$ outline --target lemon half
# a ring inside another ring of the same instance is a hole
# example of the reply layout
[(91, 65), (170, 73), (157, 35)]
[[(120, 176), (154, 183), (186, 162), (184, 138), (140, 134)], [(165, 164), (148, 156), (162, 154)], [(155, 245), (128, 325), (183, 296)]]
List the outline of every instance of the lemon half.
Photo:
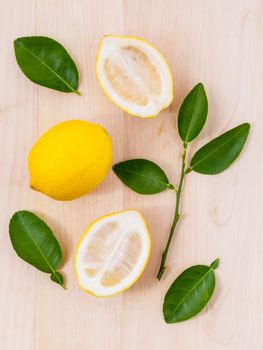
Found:
[(30, 152), (28, 160), (30, 175), (30, 187), (43, 193), (57, 200), (71, 200), (79, 197), (92, 190), (100, 184), (106, 175), (110, 167), (112, 160), (112, 146), (110, 137), (104, 129), (99, 125), (93, 124), (83, 120), (69, 120), (56, 125), (43, 134), (33, 146)]
[(145, 221), (140, 213), (134, 210), (127, 211), (111, 214), (98, 219), (90, 225), (84, 234), (79, 243), (75, 257), (75, 269), (79, 285), (84, 290), (98, 297), (105, 297), (117, 294), (127, 289), (134, 284), (143, 272), (149, 258), (151, 247), (151, 239)]
[(106, 35), (101, 40), (99, 46), (96, 63), (96, 68), (97, 78), (104, 92), (114, 103), (127, 112), (133, 115), (146, 118), (158, 115), (160, 111), (169, 106), (173, 99), (173, 79), (168, 65), (165, 59), (157, 49), (146, 41), (135, 37), (111, 35)]

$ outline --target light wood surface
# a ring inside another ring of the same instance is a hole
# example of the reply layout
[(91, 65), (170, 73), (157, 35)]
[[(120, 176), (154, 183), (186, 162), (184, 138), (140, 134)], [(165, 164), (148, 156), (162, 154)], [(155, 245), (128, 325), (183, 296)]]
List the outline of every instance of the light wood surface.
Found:
[[(0, 212), (0, 350), (7, 350), (220, 350), (263, 350), (263, 279), (262, 275), (263, 255), (263, 184), (263, 106), (263, 3), (259, 0), (73, 0), (0, 0), (0, 78)], [(200, 80), (205, 84), (209, 100), (209, 118), (201, 136), (191, 144), (190, 154), (212, 137), (242, 122), (249, 121), (253, 125), (249, 141), (240, 159), (229, 170), (218, 176), (204, 176), (192, 173), (187, 178), (183, 196), (182, 218), (168, 261), (169, 268), (161, 283), (155, 278), (174, 211), (174, 195), (170, 191), (154, 196), (140, 196), (126, 189), (111, 172), (101, 186), (89, 195), (68, 203), (57, 202), (29, 189), (28, 183), (27, 156), (32, 144), (45, 130), (63, 120), (79, 118), (102, 124), (112, 136), (114, 148), (114, 162), (137, 157), (145, 157), (157, 162), (165, 169), (172, 182), (176, 183), (179, 171), (180, 143), (176, 126), (178, 108), (185, 94)], [(73, 269), (73, 257), (77, 242), (90, 221), (102, 215), (127, 208), (138, 208), (147, 219), (153, 241), (152, 253), (146, 271), (133, 288), (113, 298), (97, 299), (78, 289)], [(174, 77), (175, 97), (173, 105), (155, 119), (143, 120), (129, 116), (112, 104), (102, 92), (96, 80), (94, 65), (99, 38), (106, 33), (140, 36), (158, 47), (168, 60)], [(59, 40), (68, 50), (79, 68), (81, 97), (71, 94), (65, 94), (39, 87), (25, 78), (14, 61), (13, 40), (18, 36), (45, 35)], [(64, 290), (50, 281), (48, 275), (41, 273), (18, 258), (12, 249), (8, 234), (8, 225), (11, 215), (18, 209), (32, 210), (46, 220), (56, 234), (62, 245), (65, 258), (63, 268), (68, 290)], [(165, 324), (162, 317), (163, 296), (173, 280), (183, 269), (197, 263), (208, 264), (217, 257), (222, 258), (220, 267), (216, 272), (218, 283), (215, 295), (205, 312), (188, 322), (172, 325)]]

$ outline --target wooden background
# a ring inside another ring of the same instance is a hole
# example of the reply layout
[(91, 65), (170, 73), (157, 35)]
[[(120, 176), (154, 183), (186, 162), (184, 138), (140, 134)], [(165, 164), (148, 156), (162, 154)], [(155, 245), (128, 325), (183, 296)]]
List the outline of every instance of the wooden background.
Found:
[[(0, 350), (7, 350), (216, 350), (263, 350), (263, 279), (262, 275), (263, 255), (262, 205), (263, 185), (263, 121), (262, 116), (263, 84), (263, 4), (260, 0), (62, 0), (0, 0), (0, 74), (1, 80), (0, 105)], [(101, 186), (91, 194), (69, 203), (57, 202), (29, 189), (28, 183), (27, 156), (32, 144), (45, 130), (63, 120), (79, 118), (102, 124), (112, 136), (114, 148), (114, 162), (135, 157), (145, 157), (157, 162), (165, 169), (172, 182), (177, 183), (179, 169), (180, 145), (176, 124), (178, 108), (185, 94), (200, 80), (205, 84), (209, 101), (208, 121), (200, 137), (190, 145), (190, 153), (214, 136), (242, 122), (249, 121), (253, 125), (250, 137), (242, 156), (230, 169), (218, 176), (203, 176), (191, 172), (187, 178), (183, 196), (182, 219), (168, 262), (169, 269), (160, 283), (156, 278), (161, 252), (167, 237), (174, 210), (174, 195), (170, 191), (150, 197), (137, 195), (125, 188), (111, 172)], [(77, 242), (90, 221), (106, 213), (135, 207), (141, 211), (147, 220), (153, 240), (152, 254), (146, 271), (134, 287), (122, 294), (108, 299), (97, 299), (79, 290), (73, 272), (73, 257)], [(112, 104), (102, 92), (96, 80), (94, 66), (98, 40), (106, 32), (143, 37), (158, 47), (168, 60), (173, 74), (175, 86), (175, 98), (172, 106), (155, 119), (143, 120), (129, 116)], [(68, 49), (79, 69), (81, 98), (73, 94), (65, 94), (39, 87), (25, 78), (14, 60), (13, 41), (17, 36), (46, 35), (58, 40)], [(65, 258), (63, 266), (68, 292), (50, 282), (48, 275), (39, 272), (19, 259), (12, 249), (8, 234), (8, 225), (11, 215), (18, 209), (32, 210), (46, 220), (61, 242)], [(162, 303), (165, 292), (173, 280), (183, 269), (197, 263), (208, 264), (217, 257), (221, 258), (221, 266), (216, 272), (218, 283), (215, 295), (205, 312), (189, 322), (171, 325), (165, 324), (162, 317)]]

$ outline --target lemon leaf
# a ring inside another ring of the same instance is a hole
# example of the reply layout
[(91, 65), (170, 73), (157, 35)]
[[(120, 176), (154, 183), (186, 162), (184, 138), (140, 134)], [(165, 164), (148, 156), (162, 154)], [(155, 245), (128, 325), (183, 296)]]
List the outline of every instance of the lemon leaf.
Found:
[(18, 64), (23, 73), (33, 82), (42, 86), (63, 92), (73, 92), (79, 95), (81, 94), (77, 91), (78, 85), (78, 72), (75, 63), (62, 45), (56, 41), (50, 38), (41, 36), (33, 36), (31, 37), (25, 37), (17, 38), (14, 42), (15, 55)]
[(180, 108), (178, 118), (178, 127), (180, 136), (182, 140), (186, 143), (191, 142), (195, 138), (196, 138), (201, 131), (206, 121), (208, 110), (208, 103), (206, 93), (203, 84), (199, 83), (191, 90), (184, 100)]
[(19, 257), (39, 270), (46, 273), (50, 273), (52, 281), (54, 281), (64, 287), (63, 277), (57, 270), (61, 264), (62, 258), (62, 252), (59, 243), (51, 230), (44, 221), (31, 212), (24, 210), (15, 213), (10, 220), (9, 231), (10, 238), (14, 249)]
[(66, 289), (64, 285), (64, 279), (61, 273), (57, 271), (54, 272), (53, 271), (50, 277), (50, 279), (54, 282), (59, 284), (65, 289)]
[(241, 152), (246, 142), (249, 133), (250, 127), (249, 123), (244, 123), (226, 132), (208, 143), (196, 152), (192, 159), (190, 163), (190, 168), (185, 172), (194, 171), (203, 174), (215, 175), (220, 173), (226, 169), (234, 162)]
[(187, 269), (178, 276), (165, 295), (163, 307), (163, 313), (166, 323), (175, 323), (187, 320), (199, 313), (207, 304), (212, 297), (215, 287), (216, 282), (215, 278), (214, 269), (218, 268), (219, 259), (216, 259), (210, 266), (202, 265), (196, 265)]
[(113, 166), (113, 170), (118, 177), (123, 183), (134, 191), (140, 194), (155, 194), (163, 191), (168, 188), (175, 188), (170, 184), (166, 175), (162, 169), (158, 165), (151, 161), (144, 159), (134, 159), (122, 162), (121, 162)]

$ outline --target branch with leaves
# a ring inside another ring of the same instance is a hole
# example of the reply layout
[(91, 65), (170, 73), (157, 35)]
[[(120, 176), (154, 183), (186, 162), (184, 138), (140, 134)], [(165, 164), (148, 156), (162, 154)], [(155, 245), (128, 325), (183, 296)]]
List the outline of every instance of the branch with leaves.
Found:
[[(166, 261), (176, 228), (181, 216), (180, 211), (182, 193), (186, 176), (192, 172), (209, 175), (215, 175), (224, 171), (234, 162), (241, 152), (246, 142), (249, 133), (250, 125), (247, 123), (242, 124), (226, 132), (209, 142), (198, 150), (191, 159), (189, 164), (187, 164), (187, 157), (188, 145), (199, 135), (205, 124), (207, 118), (208, 108), (208, 103), (206, 93), (203, 86), (200, 82), (191, 90), (184, 100), (180, 108), (178, 118), (178, 130), (182, 142), (181, 171), (179, 181), (177, 187), (170, 183), (164, 171), (156, 164), (151, 161), (144, 159), (134, 159), (122, 162), (113, 166), (114, 172), (123, 183), (134, 191), (141, 194), (147, 195), (160, 193), (166, 189), (170, 189), (176, 192), (175, 214), (166, 245), (162, 253), (161, 262), (157, 276), (159, 281), (162, 277), (166, 268)], [(170, 322), (170, 317), (166, 316), (165, 321)], [(218, 263), (216, 263), (212, 269), (217, 267)], [(172, 320), (176, 320), (175, 316)], [(174, 298), (177, 300), (178, 296)]]

